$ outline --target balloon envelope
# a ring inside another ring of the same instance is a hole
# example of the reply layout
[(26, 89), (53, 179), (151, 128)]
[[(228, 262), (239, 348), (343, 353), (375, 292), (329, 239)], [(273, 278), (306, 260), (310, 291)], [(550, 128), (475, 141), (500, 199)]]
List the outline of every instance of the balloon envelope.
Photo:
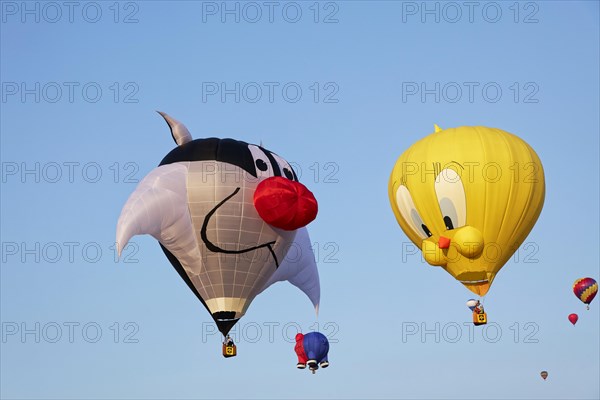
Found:
[(578, 315), (574, 313), (573, 313), (568, 316), (569, 321), (574, 325), (575, 325), (578, 320)]
[(546, 371), (542, 371), (540, 374), (543, 379), (544, 379), (545, 381), (548, 376), (548, 372)]
[[(305, 226), (316, 216), (317, 204), (313, 195), (301, 184), (289, 163), (276, 154), (262, 147), (237, 140), (212, 138), (192, 140), (188, 130), (181, 123), (162, 113), (178, 146), (165, 156), (161, 163), (142, 180), (123, 208), (117, 226), (117, 243), (119, 255), (132, 236), (148, 233), (158, 240), (163, 251), (177, 272), (212, 316), (224, 336), (246, 312), (254, 298), (271, 284), (280, 280), (290, 280), (308, 295), (314, 305), (318, 307), (320, 292), (318, 275), (312, 249), (303, 243), (310, 242)], [(262, 219), (255, 200), (269, 181), (277, 181), (280, 186), (267, 188), (271, 197), (278, 193), (285, 195), (285, 202), (268, 201), (269, 210), (276, 213), (285, 226), (281, 229)], [(289, 249), (295, 248), (296, 234), (300, 231), (302, 257), (288, 258)], [(277, 274), (276, 280), (270, 280)]]
[(436, 132), (416, 142), (399, 157), (390, 176), (388, 188), (390, 202), (396, 218), (403, 231), (422, 252), (424, 258), (429, 264), (441, 267), (476, 295), (483, 296), (487, 293), (496, 275), (531, 231), (542, 210), (545, 194), (545, 180), (541, 161), (531, 146), (517, 136), (496, 128), (462, 126), (443, 130), (436, 127)]
[(589, 305), (596, 295), (598, 290), (598, 285), (596, 281), (592, 278), (587, 277), (578, 279), (574, 282), (573, 289), (574, 295), (584, 303)]
[(304, 335), (303, 344), (305, 353), (309, 360), (314, 360), (318, 363), (324, 361), (328, 361), (329, 342), (325, 335), (319, 332), (310, 332)]

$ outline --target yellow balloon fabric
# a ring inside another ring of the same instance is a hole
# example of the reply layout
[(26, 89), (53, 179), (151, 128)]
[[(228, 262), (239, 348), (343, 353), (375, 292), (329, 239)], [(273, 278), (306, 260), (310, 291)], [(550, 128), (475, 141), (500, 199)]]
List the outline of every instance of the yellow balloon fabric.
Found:
[(424, 259), (431, 265), (440, 266), (474, 293), (483, 296), (487, 293), (497, 273), (523, 242), (535, 224), (543, 207), (545, 192), (544, 172), (540, 159), (532, 148), (519, 137), (499, 129), (479, 126), (441, 129), (435, 125), (435, 132), (415, 143), (400, 156), (393, 169), (388, 185), (389, 197), (394, 214), (403, 231), (422, 251)]

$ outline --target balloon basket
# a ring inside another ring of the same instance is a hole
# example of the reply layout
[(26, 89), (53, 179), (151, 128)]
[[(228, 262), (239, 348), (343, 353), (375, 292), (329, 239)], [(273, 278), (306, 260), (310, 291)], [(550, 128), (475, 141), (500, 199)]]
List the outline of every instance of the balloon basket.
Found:
[(225, 358), (233, 357), (237, 355), (237, 351), (236, 346), (235, 344), (229, 345), (223, 344), (222, 349), (222, 353)]
[(473, 321), (474, 325), (478, 326), (479, 325), (487, 324), (487, 315), (484, 311), (484, 313), (475, 313), (474, 311), (473, 316)]

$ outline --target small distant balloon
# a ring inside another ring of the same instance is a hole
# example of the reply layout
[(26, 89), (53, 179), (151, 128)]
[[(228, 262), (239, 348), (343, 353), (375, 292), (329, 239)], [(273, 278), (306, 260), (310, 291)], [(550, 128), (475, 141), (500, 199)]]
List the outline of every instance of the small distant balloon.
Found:
[(542, 371), (540, 374), (543, 379), (544, 379), (545, 381), (548, 376), (548, 372), (546, 371)]
[(578, 279), (574, 282), (573, 289), (575, 296), (587, 305), (587, 309), (589, 309), (589, 305), (596, 295), (598, 290), (598, 285), (596, 281), (592, 278), (587, 277)]
[(304, 369), (308, 365), (313, 374), (320, 368), (326, 368), (330, 365), (328, 359), (329, 343), (327, 337), (319, 332), (310, 332), (306, 334), (298, 333), (295, 338), (296, 342), (294, 349), (298, 358), (297, 368)]
[(476, 306), (478, 301), (474, 299), (469, 299), (466, 303), (467, 306), (472, 312)]
[(569, 321), (574, 325), (575, 325), (578, 320), (578, 315), (574, 313), (573, 313), (568, 316)]

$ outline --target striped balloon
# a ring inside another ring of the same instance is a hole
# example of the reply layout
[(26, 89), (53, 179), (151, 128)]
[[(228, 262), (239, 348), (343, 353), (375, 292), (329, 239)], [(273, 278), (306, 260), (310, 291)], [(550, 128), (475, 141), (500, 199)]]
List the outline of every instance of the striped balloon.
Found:
[(574, 283), (573, 287), (573, 291), (576, 297), (580, 299), (583, 303), (587, 304), (589, 310), (589, 305), (596, 295), (598, 290), (598, 283), (593, 279), (588, 277), (584, 278), (577, 279)]

